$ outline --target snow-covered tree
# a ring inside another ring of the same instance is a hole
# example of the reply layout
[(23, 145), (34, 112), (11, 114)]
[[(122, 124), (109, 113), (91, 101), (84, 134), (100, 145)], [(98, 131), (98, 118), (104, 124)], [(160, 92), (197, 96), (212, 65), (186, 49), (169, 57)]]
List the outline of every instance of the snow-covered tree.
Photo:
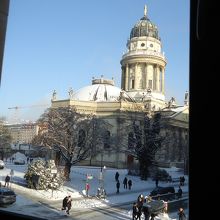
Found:
[(157, 152), (161, 147), (162, 141), (166, 140), (160, 133), (162, 126), (161, 113), (155, 113), (151, 117), (145, 114), (142, 115), (145, 120), (141, 121), (136, 118), (132, 118), (129, 125), (128, 124), (121, 126), (120, 144), (123, 145), (122, 151), (128, 155), (132, 155), (139, 163), (139, 172), (141, 179), (147, 179), (150, 175), (149, 170), (152, 166), (156, 166), (157, 164), (155, 160), (155, 156)]
[[(53, 160), (49, 161), (38, 160), (29, 164), (27, 172), (26, 172), (24, 177), (27, 181), (28, 187), (42, 190), (53, 189), (53, 190), (58, 189), (61, 187), (64, 181), (64, 176), (62, 172), (56, 169), (56, 168), (55, 164)], [(57, 172), (53, 172), (54, 169)]]
[(105, 130), (105, 126), (102, 120), (94, 117), (94, 115), (82, 114), (78, 113), (73, 107), (60, 107), (58, 108), (50, 108), (42, 115), (38, 121), (42, 128), (41, 132), (33, 139), (32, 144), (40, 146), (45, 146), (50, 148), (60, 153), (61, 157), (65, 160), (65, 176), (68, 181), (71, 168), (71, 166), (89, 157), (89, 156), (93, 156), (97, 149), (97, 143), (103, 139), (103, 133)]

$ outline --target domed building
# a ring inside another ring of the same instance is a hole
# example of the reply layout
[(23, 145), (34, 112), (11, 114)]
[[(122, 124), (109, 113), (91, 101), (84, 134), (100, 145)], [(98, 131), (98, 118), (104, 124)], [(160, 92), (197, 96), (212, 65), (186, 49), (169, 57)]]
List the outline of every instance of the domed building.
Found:
[[(130, 38), (127, 43), (127, 52), (123, 56), (121, 62), (122, 75), (121, 80), (121, 87), (133, 98), (138, 101), (145, 101), (150, 109), (158, 110), (165, 107), (164, 80), (164, 75), (165, 71), (166, 61), (164, 54), (162, 51), (162, 46), (158, 31), (157, 26), (152, 23), (147, 16), (147, 10), (146, 5), (144, 11), (144, 16), (135, 24), (130, 33)], [(151, 96), (147, 96), (150, 92)]]
[[(95, 156), (92, 161), (86, 160), (81, 163), (100, 166), (100, 163), (110, 167), (126, 168), (135, 162), (134, 158), (126, 152), (130, 146), (129, 141), (132, 135), (128, 125), (130, 125), (135, 121), (142, 130), (143, 128), (143, 119), (146, 113), (149, 117), (159, 111), (161, 113), (166, 125), (161, 132), (162, 135), (171, 137), (168, 145), (164, 144), (161, 149), (157, 154), (157, 160), (162, 164), (179, 163), (183, 164), (186, 159), (186, 154), (188, 147), (188, 93), (185, 97), (185, 106), (178, 106), (173, 98), (168, 102), (165, 101), (165, 91), (164, 93), (166, 59), (162, 50), (162, 45), (157, 26), (151, 22), (147, 15), (147, 7), (145, 6), (144, 11), (144, 15), (134, 26), (131, 30), (129, 39), (126, 45), (127, 51), (122, 57), (121, 62), (121, 88), (115, 87), (113, 79), (106, 79), (102, 76), (98, 79), (93, 79), (92, 84), (82, 88), (75, 92), (71, 88), (69, 91), (69, 97), (64, 100), (57, 100), (55, 90), (51, 102), (53, 108), (68, 106), (74, 106), (79, 113), (92, 114), (107, 121), (112, 125), (108, 132), (109, 136), (109, 144), (102, 146), (102, 151)], [(124, 126), (128, 128), (125, 134)]]

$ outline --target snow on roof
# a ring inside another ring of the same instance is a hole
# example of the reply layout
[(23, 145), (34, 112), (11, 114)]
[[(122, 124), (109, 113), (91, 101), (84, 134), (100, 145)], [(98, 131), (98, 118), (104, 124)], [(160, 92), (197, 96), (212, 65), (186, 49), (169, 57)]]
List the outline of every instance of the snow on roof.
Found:
[(122, 92), (124, 98), (129, 101), (133, 101), (132, 99), (126, 92), (115, 86), (107, 83), (97, 83), (92, 85), (84, 87), (80, 89), (73, 95), (73, 99), (75, 100), (84, 101), (106, 102), (114, 102), (119, 101)]
[(26, 156), (23, 154), (19, 152), (16, 153), (11, 156), (15, 158), (15, 159), (19, 159), (26, 160)]

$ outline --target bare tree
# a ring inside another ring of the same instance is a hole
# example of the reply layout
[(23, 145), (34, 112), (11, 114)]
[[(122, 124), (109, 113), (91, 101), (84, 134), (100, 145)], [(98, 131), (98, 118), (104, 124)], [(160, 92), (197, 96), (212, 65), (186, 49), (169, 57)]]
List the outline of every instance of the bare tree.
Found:
[(1, 119), (0, 117), (0, 159), (4, 159), (5, 155), (7, 155), (10, 151), (11, 149), (10, 144), (12, 140), (12, 137), (9, 130), (8, 130), (6, 126), (4, 126), (4, 120), (6, 120), (2, 117)]
[(122, 151), (128, 155), (132, 155), (135, 159), (139, 161), (139, 171), (141, 179), (145, 180), (149, 177), (150, 173), (149, 174), (149, 169), (152, 165), (156, 166), (157, 164), (155, 160), (155, 156), (157, 152), (161, 147), (162, 143), (165, 139), (165, 138), (161, 136), (160, 132), (162, 127), (161, 118), (161, 113), (155, 113), (152, 118), (148, 117), (145, 113), (144, 117), (143, 124), (137, 123), (137, 119), (132, 120), (130, 125), (127, 125), (126, 128), (121, 129), (123, 134), (120, 137), (120, 145), (124, 144)]
[[(140, 175), (142, 179), (146, 180), (149, 176), (149, 168), (153, 165), (157, 165), (155, 160), (155, 156), (157, 152), (161, 147), (162, 146), (162, 142), (165, 138), (160, 135), (161, 125), (161, 114), (156, 112), (151, 120), (149, 117), (145, 116), (144, 121), (144, 128), (143, 135), (144, 135), (143, 139), (144, 139), (143, 143), (138, 143), (135, 149), (136, 152), (138, 156), (140, 165)], [(136, 139), (138, 139), (138, 131), (136, 128), (135, 133)]]
[(79, 114), (74, 108), (70, 107), (60, 107), (58, 108), (50, 108), (42, 115), (38, 121), (39, 124), (43, 125), (44, 129), (33, 139), (32, 144), (40, 146), (46, 146), (60, 153), (60, 154), (65, 161), (65, 167), (64, 171), (66, 179), (69, 180), (69, 176), (72, 165), (77, 163), (88, 158), (89, 156), (93, 155), (96, 150), (97, 143), (102, 140), (102, 134), (101, 130), (103, 130), (101, 122), (99, 124), (93, 115)]

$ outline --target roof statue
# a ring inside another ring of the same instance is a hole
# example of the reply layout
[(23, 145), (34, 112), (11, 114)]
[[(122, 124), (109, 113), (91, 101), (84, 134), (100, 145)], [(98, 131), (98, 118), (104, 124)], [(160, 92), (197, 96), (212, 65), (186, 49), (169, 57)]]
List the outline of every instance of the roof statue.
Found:
[(52, 96), (52, 101), (54, 101), (58, 98), (57, 97), (56, 98), (57, 94), (56, 90), (54, 90)]
[(174, 97), (171, 97), (170, 101), (168, 103), (168, 108), (170, 108), (176, 106), (176, 102)]
[(69, 93), (69, 98), (72, 99), (73, 99), (73, 90), (71, 86), (68, 93)]
[(146, 18), (147, 14), (147, 6), (145, 4), (144, 9), (144, 15)]
[(188, 105), (189, 103), (189, 94), (187, 90), (185, 94), (184, 105)]

